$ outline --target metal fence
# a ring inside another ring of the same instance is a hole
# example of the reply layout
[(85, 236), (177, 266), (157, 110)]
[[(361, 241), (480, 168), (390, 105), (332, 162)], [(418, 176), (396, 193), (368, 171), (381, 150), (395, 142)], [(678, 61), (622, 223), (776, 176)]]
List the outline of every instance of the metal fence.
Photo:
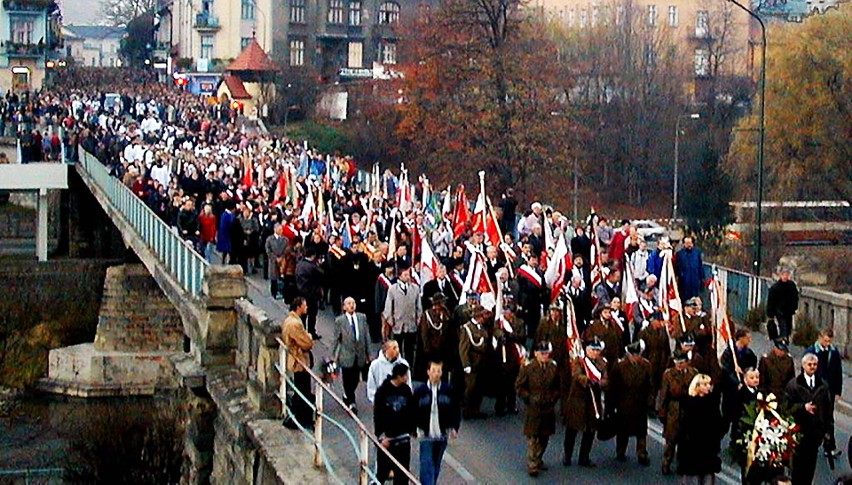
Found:
[[(419, 480), (381, 445), (379, 440), (317, 374), (303, 361), (296, 359), (306, 370), (314, 384), (316, 397), (312, 400), (297, 389), (292, 378), (287, 371), (287, 346), (280, 338), (276, 338), (279, 345), (279, 362), (275, 365), (281, 377), (280, 388), (276, 394), (281, 402), (284, 418), (291, 416), (291, 400), (302, 399), (315, 413), (314, 429), (313, 433), (295, 420), (293, 421), (304, 435), (312, 441), (315, 449), (314, 456), (314, 466), (325, 467), (332, 479), (337, 483), (347, 483), (338, 474), (329, 460), (323, 441), (323, 428), (326, 422), (343, 433), (358, 458), (359, 466), (359, 485), (379, 483), (370, 465), (370, 447), (374, 446), (388, 457), (392, 463), (401, 469), (411, 484), (420, 485)], [(331, 417), (326, 411), (324, 405), (326, 393), (331, 398), (332, 402), (343, 409), (347, 419), (355, 424), (359, 437), (357, 441), (350, 431), (340, 422)], [(288, 398), (288, 389), (292, 389), (292, 396)]]
[(112, 205), (130, 224), (138, 236), (156, 255), (162, 265), (187, 293), (195, 297), (201, 295), (202, 283), (209, 264), (195, 249), (192, 244), (181, 238), (175, 229), (167, 224), (135, 194), (117, 178), (111, 175), (108, 169), (93, 154), (80, 150), (80, 164), (91, 179), (103, 192)]
[(715, 271), (723, 289), (727, 296), (727, 309), (730, 316), (738, 322), (743, 322), (751, 309), (765, 304), (769, 288), (774, 283), (770, 278), (760, 277), (743, 272), (711, 264), (705, 264), (705, 272), (708, 277), (713, 275)]

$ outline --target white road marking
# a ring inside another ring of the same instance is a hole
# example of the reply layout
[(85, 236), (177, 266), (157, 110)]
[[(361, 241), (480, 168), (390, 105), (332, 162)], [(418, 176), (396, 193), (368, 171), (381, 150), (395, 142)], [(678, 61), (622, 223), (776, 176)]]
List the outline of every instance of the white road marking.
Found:
[(444, 459), (445, 463), (455, 470), (462, 479), (468, 484), (472, 484), (477, 482), (474, 476), (456, 459), (448, 452), (445, 452)]

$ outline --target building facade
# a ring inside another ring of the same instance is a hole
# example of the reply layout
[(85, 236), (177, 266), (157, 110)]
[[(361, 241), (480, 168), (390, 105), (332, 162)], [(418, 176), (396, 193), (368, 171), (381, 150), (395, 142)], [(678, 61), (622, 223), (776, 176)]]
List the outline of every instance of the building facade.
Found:
[(64, 55), (73, 58), (77, 65), (93, 67), (121, 67), (121, 62), (119, 52), (122, 39), (126, 32), (123, 28), (104, 26), (80, 26), (68, 25), (63, 27)]
[(57, 49), (61, 43), (60, 21), (59, 8), (53, 0), (3, 0), (0, 4), (0, 89), (5, 93), (8, 89), (18, 92), (38, 89), (42, 87), (48, 70), (47, 63), (57, 58)]
[(403, 16), (416, 14), (421, 0), (285, 0), (273, 3), (269, 0), (211, 0), (192, 4), (174, 0), (161, 7), (156, 56), (163, 62), (185, 59), (179, 63), (187, 70), (221, 70), (241, 52), (254, 38), (276, 63), (286, 69), (314, 69), (322, 82), (329, 83), (374, 76), (374, 64), (391, 65), (397, 62), (397, 35), (393, 29)]

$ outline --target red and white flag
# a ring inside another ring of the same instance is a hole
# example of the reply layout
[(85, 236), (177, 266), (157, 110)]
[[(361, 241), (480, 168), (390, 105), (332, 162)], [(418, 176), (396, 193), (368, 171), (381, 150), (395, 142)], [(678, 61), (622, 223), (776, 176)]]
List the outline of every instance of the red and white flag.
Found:
[(662, 252), (663, 256), (663, 263), (659, 285), (660, 289), (659, 294), (659, 305), (663, 310), (664, 319), (667, 321), (677, 317), (681, 324), (681, 331), (686, 332), (685, 325), (682, 316), (682, 312), (683, 306), (681, 301), (672, 263), (672, 249), (667, 249)]
[(621, 289), (622, 289), (622, 301), (624, 305), (624, 310), (629, 323), (634, 321), (636, 311), (639, 305), (639, 300), (638, 293), (635, 286), (635, 280), (633, 276), (631, 265), (627, 262), (624, 266)]
[(421, 276), (421, 283), (425, 284), (425, 283), (434, 279), (437, 272), (439, 263), (432, 250), (428, 242), (428, 238), (421, 238), (421, 270), (420, 268)]
[(596, 228), (598, 224), (598, 217), (593, 207), (587, 220), (587, 235), (591, 240), (591, 258), (590, 265), (591, 287), (592, 295), (594, 295), (594, 289), (602, 282), (604, 277), (601, 256), (600, 244), (597, 237)]
[(478, 174), (480, 179), (480, 192), (477, 199), (472, 217), (472, 229), (474, 233), (479, 232), (485, 234), (485, 240), (491, 245), (498, 246), (501, 241), (501, 237), (498, 225), (490, 206), (487, 202), (485, 190), (485, 172), (481, 170)]
[(545, 282), (551, 289), (551, 302), (555, 301), (565, 283), (566, 274), (571, 270), (573, 263), (565, 240), (564, 235), (560, 235), (544, 275)]
[(457, 193), (455, 210), (452, 219), (454, 238), (457, 239), (463, 235), (467, 225), (471, 218), (469, 206), (465, 193), (464, 185), (459, 184)]
[(544, 283), (542, 277), (537, 273), (535, 269), (526, 264), (524, 264), (518, 269), (517, 273), (519, 278), (524, 278), (531, 282), (534, 286), (538, 287), (542, 287)]
[(733, 329), (727, 315), (726, 300), (726, 290), (722, 284), (718, 277), (717, 271), (714, 267), (713, 277), (708, 283), (710, 294), (712, 319), (716, 334), (715, 334), (717, 357), (720, 361), (725, 349), (729, 347), (733, 348), (733, 344), (732, 333)]
[(303, 207), (301, 213), (301, 218), (307, 226), (314, 220), (316, 220), (318, 216), (317, 209), (313, 195), (313, 191), (309, 188), (307, 196)]
[(481, 252), (477, 251), (472, 253), (468, 265), (468, 271), (464, 283), (460, 300), (461, 303), (466, 302), (468, 293), (475, 293), (479, 294), (481, 299), (488, 294), (493, 298), (494, 291), (488, 276), (485, 257)]

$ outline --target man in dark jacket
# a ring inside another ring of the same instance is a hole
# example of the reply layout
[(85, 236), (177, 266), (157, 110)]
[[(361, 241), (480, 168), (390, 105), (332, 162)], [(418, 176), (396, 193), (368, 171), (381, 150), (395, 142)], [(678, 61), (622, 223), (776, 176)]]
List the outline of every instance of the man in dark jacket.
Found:
[(442, 382), (443, 370), (443, 363), (436, 359), (429, 362), (427, 373), (428, 381), (417, 388), (414, 392), (414, 412), (418, 436), (420, 440), (420, 482), (424, 485), (436, 485), (440, 470), (443, 456), (447, 446), (448, 438), (456, 439), (460, 423), (460, 407), (456, 401), (455, 394), (451, 391), (449, 383)]
[(836, 398), (841, 395), (843, 384), (842, 365), (841, 356), (838, 350), (833, 344), (833, 330), (829, 328), (821, 330), (817, 341), (804, 352), (814, 354), (818, 359), (818, 366), (816, 372), (817, 377), (827, 384), (829, 391), (830, 410), (828, 414), (829, 419), (827, 426), (828, 439), (826, 443), (826, 451), (838, 455), (835, 445), (834, 430), (834, 406)]
[(792, 483), (797, 484), (809, 484), (813, 483), (819, 445), (829, 439), (826, 435), (830, 428), (831, 414), (831, 399), (829, 387), (817, 374), (817, 370), (819, 363), (818, 357), (811, 353), (806, 353), (802, 359), (802, 373), (795, 379), (790, 381), (786, 388), (786, 403), (794, 421), (801, 428), (801, 437), (794, 453), (792, 471)]
[[(398, 362), (393, 368), (391, 373), (384, 381), (376, 392), (374, 403), (374, 430), (383, 448), (389, 452), (399, 463), (407, 469), (410, 463), (411, 443), (411, 435), (415, 430), (415, 420), (413, 414), (413, 395), (408, 383), (408, 377), (409, 369), (407, 365)], [(407, 485), (409, 480), (405, 472), (391, 462), (384, 452), (379, 450), (377, 454), (377, 470), (376, 477), (379, 483), (385, 483), (392, 469), (394, 472), (393, 485)]]
[(676, 253), (674, 263), (675, 274), (679, 283), (680, 297), (684, 301), (696, 296), (700, 296), (700, 292), (705, 279), (701, 251), (694, 247), (694, 242), (692, 237), (685, 237), (683, 240), (683, 248)]
[(305, 257), (297, 263), (295, 271), (296, 288), (299, 296), (304, 297), (308, 303), (307, 326), (309, 332), (314, 340), (318, 340), (321, 338), (316, 331), (316, 320), (321, 293), (323, 277), (323, 273), (316, 261), (316, 255), (314, 247), (308, 247), (305, 252)]
[(735, 415), (738, 402), (736, 394), (742, 385), (742, 371), (749, 368), (757, 368), (758, 362), (757, 356), (749, 347), (751, 340), (750, 332), (745, 329), (738, 329), (735, 334), (734, 348), (727, 348), (722, 355), (720, 362), (722, 371), (722, 376), (720, 384), (723, 398), (722, 411), (723, 421), (726, 431), (731, 424), (730, 418)]
[[(769, 290), (766, 309), (767, 317), (776, 321), (777, 327), (778, 337), (789, 337), (792, 326), (792, 319), (798, 309), (799, 291), (795, 283), (791, 279), (791, 271), (787, 268), (783, 268), (780, 273), (779, 280), (771, 286)], [(774, 334), (769, 337), (776, 337)]]

